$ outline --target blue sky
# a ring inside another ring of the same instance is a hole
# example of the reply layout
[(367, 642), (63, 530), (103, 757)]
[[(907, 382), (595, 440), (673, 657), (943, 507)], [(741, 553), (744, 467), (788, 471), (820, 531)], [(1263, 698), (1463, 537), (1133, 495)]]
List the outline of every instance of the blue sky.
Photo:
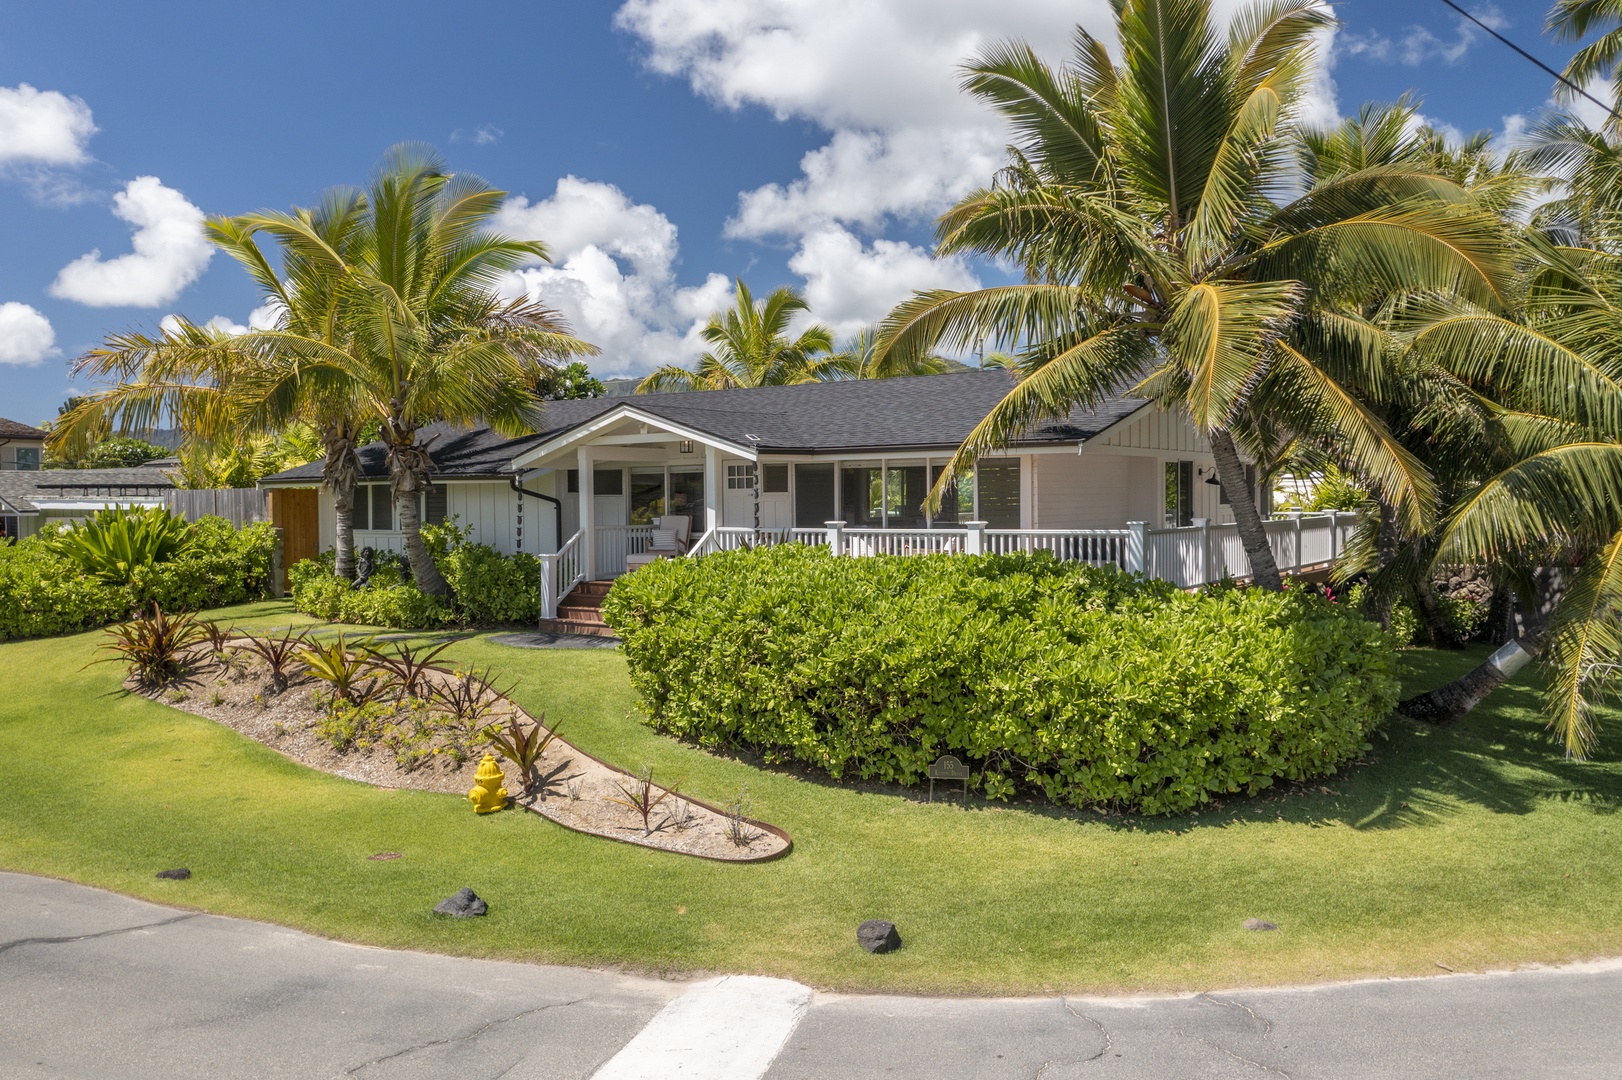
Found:
[[(1019, 35), (1056, 58), (1071, 24), (1108, 29), (1107, 0), (652, 0), (447, 4), (285, 0), (270, 7), (211, 3), (7, 2), (0, 32), (0, 415), (33, 423), (49, 418), (70, 388), (67, 362), (117, 329), (155, 326), (169, 312), (248, 325), (256, 300), (244, 273), (201, 243), (197, 215), (309, 203), (326, 185), (363, 182), (385, 148), (404, 139), (434, 143), (457, 169), (474, 171), (515, 194), (506, 225), (552, 244), (557, 259), (512, 282), (564, 310), (606, 353), (594, 364), (602, 375), (632, 374), (695, 355), (694, 323), (727, 300), (731, 276), (742, 275), (757, 292), (784, 282), (804, 289), (816, 315), (845, 333), (876, 318), (911, 289), (992, 280), (989, 268), (927, 258), (929, 221), (967, 186), (989, 178), (1004, 138), (992, 120), (955, 91), (951, 67), (981, 40)], [(1414, 90), (1432, 121), (1466, 133), (1534, 115), (1549, 99), (1550, 79), (1431, 0), (1346, 0), (1313, 103), (1323, 117)], [(1573, 49), (1540, 36), (1544, 4), (1499, 0), (1470, 6), (1557, 67)]]

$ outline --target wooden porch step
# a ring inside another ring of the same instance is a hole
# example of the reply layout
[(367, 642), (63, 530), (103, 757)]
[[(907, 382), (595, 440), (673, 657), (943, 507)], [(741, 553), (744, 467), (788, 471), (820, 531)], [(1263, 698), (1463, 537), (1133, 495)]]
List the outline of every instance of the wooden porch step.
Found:
[(566, 601), (558, 607), (558, 618), (572, 621), (602, 625), (604, 621), (599, 606), (573, 603)]
[(599, 621), (594, 623), (564, 618), (556, 619), (540, 619), (537, 627), (541, 632), (559, 634), (571, 634), (598, 637), (617, 637), (613, 629)]

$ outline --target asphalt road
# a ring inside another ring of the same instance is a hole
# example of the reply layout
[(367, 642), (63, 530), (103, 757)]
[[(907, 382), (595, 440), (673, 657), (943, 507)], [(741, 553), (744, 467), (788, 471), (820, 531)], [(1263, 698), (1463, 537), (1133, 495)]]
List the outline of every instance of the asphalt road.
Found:
[(0, 873), (0, 1078), (91, 1078), (556, 1078), (734, 1080), (846, 1077), (1010, 1080), (1244, 1078), (1622, 1078), (1622, 960), (1543, 970), (1145, 999), (928, 999), (817, 994), (785, 980), (719, 978), (688, 984), (632, 978), (605, 972), (467, 960), (342, 945), (273, 926), (174, 910), (52, 880)]

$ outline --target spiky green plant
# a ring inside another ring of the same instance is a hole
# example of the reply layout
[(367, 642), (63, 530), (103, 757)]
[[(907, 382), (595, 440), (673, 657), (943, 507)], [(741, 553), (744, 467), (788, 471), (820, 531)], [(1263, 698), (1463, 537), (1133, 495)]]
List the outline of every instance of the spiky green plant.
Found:
[(501, 756), (516, 765), (523, 777), (525, 795), (531, 793), (538, 781), (536, 770), (537, 764), (558, 735), (556, 726), (549, 729), (544, 726), (544, 713), (536, 722), (527, 723), (517, 715), (510, 717), (506, 726), (494, 731), (491, 737), (491, 744)]
[(71, 561), (86, 573), (113, 584), (128, 584), (138, 570), (171, 560), (183, 554), (194, 540), (194, 529), (189, 523), (161, 506), (135, 509), (109, 508), (96, 511), (81, 522), (57, 531), (44, 531), (40, 535), (46, 545)]
[(335, 704), (341, 702), (351, 705), (364, 705), (376, 699), (393, 682), (386, 670), (381, 672), (372, 661), (369, 640), (352, 647), (341, 633), (329, 642), (311, 641), (298, 649), (296, 655), (305, 664), (309, 674), (329, 686)]
[(97, 662), (124, 661), (138, 683), (144, 687), (153, 688), (168, 684), (184, 672), (186, 650), (206, 638), (204, 628), (189, 614), (172, 615), (163, 612), (155, 602), (149, 612), (144, 612), (125, 622), (106, 628), (107, 640), (99, 648), (112, 654)]

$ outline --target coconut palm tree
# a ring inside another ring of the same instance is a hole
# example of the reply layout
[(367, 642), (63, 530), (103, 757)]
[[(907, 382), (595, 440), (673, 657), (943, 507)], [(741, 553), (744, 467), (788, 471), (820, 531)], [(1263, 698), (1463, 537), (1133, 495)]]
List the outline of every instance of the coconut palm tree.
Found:
[(670, 390), (704, 390), (781, 385), (816, 381), (819, 364), (835, 349), (831, 329), (816, 323), (790, 338), (790, 325), (796, 315), (809, 310), (806, 302), (792, 287), (779, 287), (757, 302), (741, 278), (736, 280), (736, 300), (733, 308), (714, 312), (700, 334), (710, 346), (691, 370), (671, 365), (661, 367), (643, 379), (636, 389), (637, 394)]
[(930, 354), (904, 356), (898, 352), (882, 356), (878, 349), (878, 327), (863, 327), (832, 354), (817, 364), (815, 371), (818, 380), (829, 381), (872, 379), (941, 374), (954, 365), (942, 357)]
[[(1516, 569), (1535, 595), (1521, 633), (1487, 663), (1446, 687), (1403, 703), (1403, 712), (1426, 719), (1449, 720), (1466, 713), (1529, 658), (1542, 653), (1552, 674), (1545, 716), (1570, 756), (1581, 757), (1593, 742), (1592, 699), (1615, 687), (1622, 667), (1622, 307), (1622, 215), (1613, 215), (1613, 239), (1596, 249), (1563, 248), (1535, 234), (1527, 238), (1531, 268), (1524, 302), (1514, 318), (1441, 295), (1426, 300), (1409, 312), (1414, 349), (1494, 397), (1498, 424), (1513, 442), (1514, 460), (1458, 502), (1437, 540), (1437, 562), (1482, 561)], [(1568, 583), (1549, 570), (1572, 568)]]
[(1278, 589), (1282, 583), (1239, 455), (1243, 445), (1259, 458), (1261, 429), (1331, 432), (1346, 463), (1417, 531), (1431, 518), (1434, 493), (1426, 470), (1392, 435), (1354, 388), (1379, 383), (1386, 337), (1362, 310), (1376, 301), (1418, 290), (1452, 291), (1487, 305), (1498, 303), (1507, 269), (1497, 221), (1477, 208), (1460, 185), (1415, 166), (1353, 168), (1292, 199), (1289, 162), (1314, 33), (1333, 23), (1327, 8), (1313, 0), (1270, 0), (1241, 11), (1225, 34), (1214, 23), (1207, 0), (1122, 0), (1116, 6), (1122, 61), (1115, 63), (1102, 43), (1078, 27), (1069, 62), (1053, 69), (1021, 42), (992, 45), (964, 70), (963, 87), (1007, 117), (1015, 132), (1009, 163), (990, 186), (967, 195), (937, 222), (937, 255), (965, 253), (1011, 261), (1024, 271), (1024, 283), (967, 291), (920, 292), (897, 307), (881, 326), (880, 352), (905, 358), (941, 348), (966, 352), (988, 341), (1017, 351), (1019, 382), (961, 446), (931, 497), (984, 453), (1005, 446), (1033, 423), (1131, 387), (1183, 412), (1208, 439), (1257, 585)]
[(271, 401), (306, 393), (346, 400), (361, 423), (376, 423), (385, 452), (400, 530), (414, 579), (424, 592), (441, 596), (449, 592), (421, 538), (421, 500), (433, 471), (430, 445), (419, 440), (419, 431), (430, 423), (485, 424), (508, 436), (534, 430), (543, 409), (529, 389), (539, 372), (561, 361), (597, 353), (597, 348), (573, 336), (560, 314), (526, 297), (506, 298), (497, 290), (514, 268), (548, 254), (541, 241), (513, 239), (491, 230), (490, 222), (507, 195), (474, 175), (450, 173), (432, 148), (407, 144), (390, 150), (366, 192), (353, 243), (343, 251), (331, 248), (303, 213), (262, 212), (235, 218), (230, 225), (246, 240), (262, 232), (339, 284), (340, 320), (349, 338), (345, 348), (281, 338), (275, 365), (262, 369), (258, 389)]
[[(547, 257), (543, 243), (510, 239), (487, 228), (505, 195), (474, 176), (449, 174), (431, 149), (404, 145), (389, 152), (367, 192), (338, 188), (316, 208), (209, 219), (209, 237), (246, 267), (277, 316), (274, 327), (233, 335), (179, 318), (157, 335), (120, 334), (79, 362), (80, 371), (121, 380), (86, 403), (77, 421), (88, 426), (116, 415), (126, 426), (141, 427), (166, 416), (202, 441), (282, 429), (290, 420), (305, 420), (322, 433), (325, 481), (333, 492), (340, 522), (336, 545), (340, 574), (353, 575), (352, 498), (360, 467), (355, 451), (362, 432), (376, 428), (387, 449), (391, 485), (408, 558), (420, 588), (441, 595), (448, 590), (421, 541), (419, 501), (432, 471), (431, 451), (416, 438), (421, 427), (434, 421), (487, 422), (509, 435), (533, 429), (541, 407), (528, 390), (540, 368), (597, 350), (573, 336), (557, 313), (526, 298), (506, 299), (496, 291), (505, 274), (527, 260)], [(280, 271), (259, 245), (263, 233), (280, 247)]]

